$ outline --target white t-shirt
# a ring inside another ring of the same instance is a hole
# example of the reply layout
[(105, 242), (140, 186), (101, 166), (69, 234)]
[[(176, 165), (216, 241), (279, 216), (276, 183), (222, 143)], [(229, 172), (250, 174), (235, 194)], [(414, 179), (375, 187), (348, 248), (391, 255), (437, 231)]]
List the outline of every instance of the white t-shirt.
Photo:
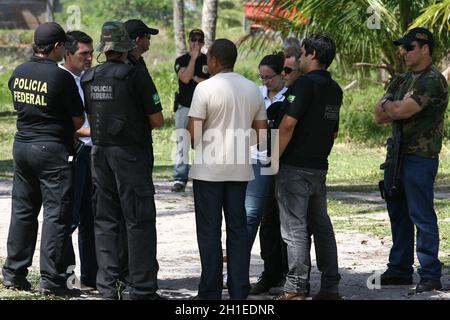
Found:
[[(283, 87), (270, 101), (270, 99), (268, 95), (268, 90), (266, 86), (260, 86), (259, 88), (261, 93), (263, 97), (266, 110), (267, 110), (270, 105), (276, 102), (284, 101), (285, 97), (284, 94), (287, 90), (288, 88), (287, 87)], [(252, 145), (251, 148), (251, 153), (252, 159), (258, 159), (264, 162), (267, 160), (267, 150), (259, 151), (258, 150), (256, 146), (257, 145)]]
[(195, 155), (190, 173), (192, 179), (208, 181), (248, 181), (254, 179), (249, 150), (251, 131), (253, 120), (267, 120), (265, 108), (262, 96), (257, 86), (252, 82), (241, 75), (233, 72), (227, 72), (218, 74), (198, 84), (194, 92), (193, 98), (188, 116), (197, 118), (204, 119), (202, 140), (195, 145)]
[[(59, 67), (65, 70), (70, 73), (73, 77), (76, 83), (78, 90), (80, 96), (84, 106), (84, 94), (81, 85), (81, 78), (84, 72), (82, 72), (80, 76), (74, 75), (71, 71), (64, 67), (64, 65), (60, 64), (59, 63)], [(80, 137), (78, 139), (80, 140), (84, 143), (89, 146), (92, 146), (92, 141), (90, 137)], [(88, 119), (86, 112), (85, 113), (85, 120), (83, 126), (85, 128), (89, 128), (89, 124)]]

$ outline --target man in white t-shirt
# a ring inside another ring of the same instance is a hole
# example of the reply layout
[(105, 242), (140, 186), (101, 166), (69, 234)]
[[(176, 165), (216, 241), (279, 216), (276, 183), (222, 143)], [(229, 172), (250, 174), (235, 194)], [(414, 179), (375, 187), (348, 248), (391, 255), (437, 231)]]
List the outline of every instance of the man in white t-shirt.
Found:
[[(85, 121), (82, 127), (75, 132), (75, 163), (73, 217), (70, 232), (71, 234), (78, 226), (78, 242), (81, 271), (81, 279), (80, 289), (88, 291), (96, 289), (96, 275), (98, 270), (95, 248), (94, 225), (94, 215), (92, 205), (92, 187), (91, 174), (90, 155), (92, 144), (90, 136), (90, 128), (87, 117), (85, 114)], [(68, 39), (64, 56), (64, 64), (58, 66), (70, 73), (73, 77), (77, 85), (79, 94), (84, 104), (84, 95), (80, 83), (81, 77), (85, 71), (91, 67), (93, 55), (93, 41), (91, 37), (85, 33), (80, 31), (72, 31), (67, 33)], [(74, 270), (70, 266), (75, 265), (75, 254), (72, 243), (71, 236), (64, 252), (64, 260), (69, 272)]]
[(223, 262), (221, 239), (222, 209), (225, 216), (227, 235), (226, 241), (228, 276), (227, 284), (231, 299), (246, 299), (249, 292), (249, 270), (250, 254), (248, 248), (248, 235), (246, 223), (245, 196), (247, 181), (254, 179), (250, 158), (249, 145), (255, 143), (257, 136), (265, 137), (266, 131), (256, 134), (261, 129), (267, 129), (267, 120), (263, 99), (257, 86), (252, 82), (233, 71), (237, 56), (237, 47), (228, 39), (218, 39), (209, 48), (207, 56), (208, 72), (213, 77), (198, 84), (195, 90), (189, 113), (188, 129), (195, 149), (195, 155), (190, 173), (193, 183), (198, 245), (201, 259), (202, 271), (198, 292), (198, 299), (221, 299)]

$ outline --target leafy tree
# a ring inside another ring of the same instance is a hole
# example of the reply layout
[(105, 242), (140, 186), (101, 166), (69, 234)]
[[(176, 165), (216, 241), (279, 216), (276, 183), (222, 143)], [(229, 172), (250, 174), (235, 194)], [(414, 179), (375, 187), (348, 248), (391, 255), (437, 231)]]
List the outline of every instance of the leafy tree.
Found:
[[(107, 20), (123, 21), (132, 18), (142, 19), (144, 21), (157, 21), (168, 27), (172, 22), (172, 11), (173, 6), (171, 0), (95, 0), (78, 0), (76, 3), (82, 10), (83, 23), (91, 26)], [(68, 7), (69, 5), (74, 4), (72, 0), (62, 0), (61, 2), (64, 8)]]
[[(279, 6), (289, 12), (296, 12), (281, 20), (276, 27), (284, 36), (291, 34), (302, 36), (318, 32), (331, 35), (335, 40), (340, 52), (338, 61), (346, 65), (361, 62), (374, 66), (387, 68), (390, 73), (394, 74), (404, 69), (403, 60), (397, 47), (391, 42), (406, 32), (411, 26), (413, 22), (421, 21), (428, 22), (435, 34), (438, 43), (443, 44), (435, 49), (435, 60), (438, 61), (448, 53), (449, 34), (448, 21), (450, 0), (436, 0), (431, 2), (427, 0), (358, 0), (351, 1), (343, 0), (330, 1), (326, 0), (275, 0), (273, 6)], [(310, 18), (308, 24), (297, 23), (306, 17)]]
[(176, 48), (176, 56), (180, 56), (186, 52), (185, 32), (184, 15), (184, 0), (174, 0), (173, 3), (174, 10), (173, 11), (174, 17), (173, 15), (174, 25), (174, 37)]

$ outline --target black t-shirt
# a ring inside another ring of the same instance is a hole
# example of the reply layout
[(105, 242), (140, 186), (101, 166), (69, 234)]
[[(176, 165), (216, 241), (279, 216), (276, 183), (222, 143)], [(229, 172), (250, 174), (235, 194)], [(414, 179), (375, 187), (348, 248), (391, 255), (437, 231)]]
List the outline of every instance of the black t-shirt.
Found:
[(70, 73), (58, 67), (57, 63), (50, 59), (33, 56), (30, 60), (18, 66), (14, 71), (10, 79), (8, 84), (12, 94), (14, 107), (17, 112), (17, 132), (15, 136), (15, 140), (26, 142), (51, 141), (64, 143), (69, 146), (73, 140), (74, 129), (72, 117), (82, 116), (84, 112), (82, 101), (79, 95), (75, 81)]
[[(178, 99), (178, 103), (181, 105), (189, 108), (191, 104), (194, 91), (198, 83), (191, 79), (188, 84), (183, 83), (179, 78), (178, 80), (179, 86)], [(194, 76), (196, 76), (205, 79), (209, 78), (207, 67), (207, 56), (204, 54), (200, 54), (196, 60), (194, 72)], [(185, 55), (178, 57), (175, 62), (174, 68), (176, 73), (182, 68), (187, 67), (191, 58), (189, 54), (185, 54)]]
[(136, 66), (137, 67), (144, 68), (147, 72), (148, 70), (146, 64), (143, 58), (143, 57), (136, 58), (135, 56), (130, 53), (129, 53), (127, 57), (128, 60), (131, 64)]
[(324, 70), (316, 70), (299, 77), (289, 89), (286, 96), (284, 108), (284, 112), (298, 121), (294, 130), (293, 135), (281, 159), (282, 163), (299, 167), (328, 170), (328, 156), (334, 143), (334, 134), (338, 131), (339, 125), (339, 112), (342, 101), (342, 91), (338, 84), (332, 79), (330, 73)]
[[(133, 65), (137, 67), (133, 78), (136, 82), (136, 87), (141, 95), (142, 103), (144, 107), (145, 113), (150, 114), (156, 113), (162, 111), (162, 108), (159, 94), (154, 83), (143, 58), (136, 59), (132, 54), (128, 54), (128, 61)], [(119, 63), (116, 61), (112, 61), (112, 63)]]
[(149, 73), (141, 68), (138, 67), (132, 79), (134, 82), (134, 87), (139, 94), (139, 98), (142, 104), (145, 113), (149, 115), (157, 113), (162, 111), (161, 101), (157, 90), (155, 85)]

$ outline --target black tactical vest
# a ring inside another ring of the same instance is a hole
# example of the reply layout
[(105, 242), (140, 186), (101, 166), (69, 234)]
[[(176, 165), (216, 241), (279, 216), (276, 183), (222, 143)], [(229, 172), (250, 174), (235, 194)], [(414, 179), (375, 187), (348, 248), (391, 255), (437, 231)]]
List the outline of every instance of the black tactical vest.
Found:
[(85, 105), (88, 112), (91, 116), (90, 124), (92, 141), (94, 145), (109, 146), (113, 146), (139, 144), (147, 145), (151, 144), (151, 134), (147, 116), (144, 111), (142, 104), (139, 100), (137, 94), (133, 88), (133, 79), (137, 67), (116, 61), (111, 61), (97, 66), (87, 71), (81, 80), (85, 98)]
[(285, 154), (290, 154), (284, 162), (290, 164), (310, 167), (314, 167), (318, 169), (324, 169), (328, 168), (327, 159), (331, 151), (334, 141), (334, 133), (338, 127), (339, 117), (339, 112), (342, 102), (342, 91), (334, 80), (315, 74), (307, 74), (306, 76), (314, 82), (314, 95), (310, 106), (297, 124), (292, 139), (287, 148)]

